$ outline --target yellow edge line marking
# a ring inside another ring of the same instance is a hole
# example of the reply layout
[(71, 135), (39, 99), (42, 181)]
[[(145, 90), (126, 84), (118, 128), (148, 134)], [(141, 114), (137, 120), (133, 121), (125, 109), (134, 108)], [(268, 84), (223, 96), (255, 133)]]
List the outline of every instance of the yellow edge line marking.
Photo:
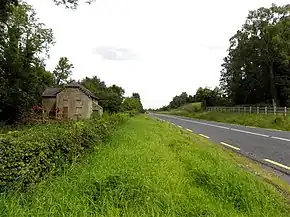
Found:
[(189, 129), (185, 129), (188, 130), (186, 131), (193, 132), (193, 131)]
[(290, 167), (279, 163), (268, 159), (264, 159), (265, 161), (275, 165), (281, 167), (285, 169), (290, 170)]
[(201, 136), (208, 139), (211, 138), (203, 134), (198, 134)]
[(230, 145), (224, 142), (219, 142), (223, 145), (229, 147), (236, 150), (240, 150), (240, 148)]

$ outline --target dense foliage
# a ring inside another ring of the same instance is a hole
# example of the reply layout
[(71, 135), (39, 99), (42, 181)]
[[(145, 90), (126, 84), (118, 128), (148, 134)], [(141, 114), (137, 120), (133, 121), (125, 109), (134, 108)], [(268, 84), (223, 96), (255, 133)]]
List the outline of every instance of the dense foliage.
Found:
[(122, 104), (122, 110), (125, 111), (135, 111), (139, 113), (142, 113), (143, 111), (143, 107), (141, 102), (140, 95), (137, 93), (133, 93), (131, 97), (126, 97)]
[(206, 106), (219, 106), (226, 105), (229, 103), (227, 98), (224, 95), (221, 90), (217, 87), (213, 89), (199, 87), (194, 95), (189, 95), (185, 92), (182, 92), (180, 95), (173, 97), (172, 101), (166, 106), (161, 107), (159, 110), (164, 111), (170, 110), (171, 109), (175, 109), (190, 103), (199, 102), (201, 102), (203, 107)]
[(121, 123), (127, 119), (128, 115), (122, 114), (117, 114), (110, 116), (105, 116), (101, 118), (82, 121), (54, 124), (50, 124), (35, 126), (29, 129), (28, 128), (21, 131), (11, 131), (5, 134), (0, 134), (0, 192), (16, 187), (25, 187), (40, 181), (49, 174), (54, 174), (64, 166), (72, 163), (85, 154), (92, 151), (99, 144)]
[(283, 106), (290, 106), (290, 81), (289, 77), (290, 69), (290, 5), (278, 6), (273, 4), (270, 8), (260, 8), (254, 11), (250, 11), (245, 23), (242, 27), (230, 40), (230, 45), (227, 57), (224, 58), (223, 68), (221, 72), (221, 87), (234, 104), (256, 104), (260, 103)]
[(87, 77), (85, 78), (81, 81), (82, 85), (91, 90), (94, 94), (100, 98), (99, 104), (103, 107), (104, 111), (106, 111), (110, 113), (114, 113), (122, 111), (135, 110), (139, 112), (143, 112), (143, 107), (141, 101), (140, 96), (138, 93), (134, 93), (133, 92), (132, 97), (129, 97), (125, 98), (124, 96), (125, 92), (123, 88), (116, 85), (113, 85), (108, 87), (105, 83), (105, 82), (100, 80), (97, 76), (93, 76), (92, 78)]
[(44, 59), (48, 54), (49, 47), (53, 44), (53, 34), (51, 29), (45, 28), (44, 24), (40, 23), (37, 18), (35, 12), (32, 7), (25, 3), (18, 6), (10, 6), (11, 10), (11, 14), (7, 17), (5, 21), (1, 22), (0, 35), (0, 81), (1, 85), (0, 90), (0, 120), (14, 121), (20, 118), (24, 111), (26, 111), (38, 102), (39, 102), (42, 90), (48, 85), (52, 85), (52, 75), (48, 72), (45, 69)]

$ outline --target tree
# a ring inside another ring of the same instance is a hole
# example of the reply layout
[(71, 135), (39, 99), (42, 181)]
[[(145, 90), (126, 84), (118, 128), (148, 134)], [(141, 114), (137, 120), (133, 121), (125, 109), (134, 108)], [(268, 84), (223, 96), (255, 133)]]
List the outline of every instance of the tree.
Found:
[[(0, 21), (6, 20), (12, 10), (11, 7), (16, 6), (20, 3), (19, 2), (21, 3), (21, 0), (0, 0)], [(84, 2), (89, 4), (96, 0), (52, 0), (58, 5), (65, 5), (67, 9), (68, 8), (75, 9), (79, 4), (79, 2)]]
[(234, 104), (256, 104), (258, 103), (278, 105), (286, 105), (290, 98), (290, 94), (289, 90), (290, 86), (289, 68), (290, 52), (290, 5), (278, 6), (273, 4), (270, 8), (260, 8), (254, 11), (250, 11), (245, 23), (242, 27), (230, 40), (230, 44), (228, 56), (224, 58), (223, 68), (221, 72), (221, 87), (225, 94), (231, 99)]
[(223, 106), (227, 104), (227, 98), (222, 95), (222, 90), (221, 92), (220, 88), (216, 87), (212, 90), (209, 88), (204, 88), (200, 87), (197, 91), (193, 98), (195, 102), (201, 102), (205, 105), (203, 106)]
[(140, 113), (143, 113), (144, 111), (143, 106), (141, 102), (140, 95), (137, 93), (133, 93), (131, 97), (126, 97), (122, 104), (122, 110), (125, 111), (132, 111), (132, 110), (136, 111)]
[(104, 97), (105, 94), (106, 86), (105, 82), (100, 80), (97, 76), (93, 76), (92, 78), (86, 77), (81, 81), (81, 84), (88, 89), (97, 96), (102, 99), (106, 97)]
[(138, 111), (142, 113), (144, 112), (143, 106), (141, 101), (140, 94), (138, 93), (133, 93), (132, 96), (134, 98), (139, 102), (140, 106), (140, 108), (138, 108)]
[(0, 0), (0, 24), (2, 23), (6, 23), (7, 19), (8, 19), (9, 15), (11, 15), (13, 8), (13, 6), (17, 6), (18, 4), (18, 0)]
[(172, 101), (169, 103), (169, 107), (172, 109), (174, 109), (186, 104), (190, 102), (190, 99), (187, 93), (185, 92), (183, 92), (178, 96), (173, 97)]
[(79, 4), (79, 2), (84, 2), (89, 4), (93, 2), (94, 1), (96, 0), (52, 0), (58, 5), (65, 5), (67, 9), (68, 8), (72, 8), (73, 9), (77, 8), (77, 7)]
[(124, 89), (116, 85), (113, 85), (105, 89), (105, 97), (104, 99), (100, 101), (100, 105), (107, 111), (110, 113), (115, 113), (121, 111), (122, 101), (123, 103), (124, 97), (125, 96), (123, 96), (125, 92)]
[(72, 75), (73, 64), (70, 64), (68, 58), (66, 57), (61, 57), (54, 71), (53, 72), (55, 83), (55, 85), (59, 86), (68, 83), (71, 75)]
[(136, 98), (132, 96), (133, 97), (126, 97), (123, 102), (122, 106), (122, 110), (125, 111), (133, 111), (142, 112), (143, 110), (143, 108), (141, 102)]
[(140, 101), (141, 101), (139, 93), (133, 93), (132, 96), (134, 98)]
[(106, 86), (105, 82), (101, 81), (97, 76), (95, 76), (91, 78), (86, 77), (81, 81), (82, 85), (83, 85), (93, 93), (100, 98), (100, 100), (99, 104), (103, 107), (104, 111), (108, 111), (109, 113), (113, 113), (118, 112), (121, 110), (121, 106), (124, 98), (124, 93), (125, 93), (124, 89), (116, 85), (113, 85), (109, 87)]
[(5, 28), (1, 28), (1, 35), (3, 40), (0, 40), (0, 80), (1, 84), (0, 91), (0, 120), (8, 120), (11, 122), (20, 118), (24, 112), (28, 111), (32, 106), (38, 103), (44, 87), (50, 83), (52, 77), (50, 73), (45, 71), (44, 59), (48, 54), (49, 47), (53, 44), (53, 37), (52, 30), (45, 28), (43, 24), (39, 22), (35, 12), (31, 6), (25, 3), (23, 3), (16, 6), (11, 6), (11, 15), (7, 17), (5, 24)]

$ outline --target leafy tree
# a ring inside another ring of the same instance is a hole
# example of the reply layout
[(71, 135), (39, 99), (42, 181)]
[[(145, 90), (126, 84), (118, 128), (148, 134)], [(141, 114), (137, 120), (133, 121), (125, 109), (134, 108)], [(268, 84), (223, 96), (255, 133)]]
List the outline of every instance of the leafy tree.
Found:
[(92, 78), (86, 77), (81, 81), (82, 85), (84, 86), (97, 96), (102, 99), (102, 98), (106, 98), (104, 96), (105, 94), (106, 86), (105, 82), (100, 80), (97, 76), (93, 76)]
[[(21, 3), (23, 2), (20, 0), (0, 0), (0, 21), (5, 21), (11, 12), (13, 6), (17, 6), (20, 2)], [(54, 2), (58, 5), (64, 5), (67, 7), (65, 8), (69, 8), (76, 9), (79, 4), (79, 2), (91, 3), (96, 0), (51, 0)]]
[(86, 77), (80, 82), (93, 93), (100, 98), (100, 100), (99, 104), (103, 107), (104, 111), (108, 111), (109, 113), (113, 113), (118, 112), (121, 110), (121, 106), (124, 98), (124, 93), (125, 93), (124, 89), (116, 85), (113, 85), (109, 87), (106, 86), (105, 82), (101, 81), (97, 76), (95, 76), (91, 78)]
[(0, 24), (6, 23), (7, 20), (9, 15), (11, 15), (13, 8), (13, 6), (17, 6), (18, 4), (18, 0), (0, 0)]
[(0, 91), (0, 120), (8, 120), (11, 122), (20, 118), (24, 112), (28, 111), (32, 106), (38, 103), (44, 87), (51, 83), (52, 75), (45, 70), (44, 59), (47, 56), (49, 48), (53, 43), (53, 37), (52, 30), (44, 27), (44, 24), (40, 23), (37, 18), (35, 12), (31, 6), (25, 3), (22, 3), (17, 6), (11, 6), (11, 15), (7, 17), (5, 24), (5, 28), (1, 28), (1, 35), (3, 40), (0, 40), (0, 80), (1, 84)]
[(250, 11), (245, 23), (242, 27), (230, 40), (230, 44), (228, 56), (224, 58), (223, 68), (221, 72), (221, 88), (234, 104), (256, 104), (260, 103), (278, 105), (289, 105), (290, 94), (289, 90), (290, 86), (290, 81), (289, 77), (290, 69), (289, 65), (290, 55), (290, 5), (278, 6), (273, 4), (269, 9), (263, 7), (253, 11)]
[(105, 110), (111, 113), (115, 113), (120, 111), (124, 97), (125, 96), (123, 96), (125, 92), (124, 89), (116, 85), (113, 85), (105, 89), (105, 97), (104, 99), (100, 101), (100, 104), (104, 109)]
[(144, 112), (142, 104), (140, 99), (140, 95), (137, 93), (133, 93), (131, 97), (126, 97), (122, 104), (122, 110), (125, 111), (133, 111), (133, 110), (141, 113)]
[(73, 9), (77, 8), (77, 7), (79, 4), (79, 2), (84, 2), (89, 4), (93, 2), (94, 1), (96, 0), (52, 0), (58, 5), (64, 5), (68, 8), (72, 8)]
[(137, 99), (140, 105), (140, 108), (138, 110), (139, 112), (144, 113), (144, 111), (140, 96), (140, 94), (138, 93), (133, 93), (132, 96), (133, 98)]
[(189, 95), (185, 92), (183, 92), (178, 96), (173, 97), (172, 101), (169, 104), (169, 108), (174, 109), (186, 104), (193, 102), (194, 99), (193, 96)]
[(133, 92), (132, 97), (137, 99), (137, 100), (141, 101), (141, 99), (139, 93), (134, 93)]
[(55, 85), (59, 86), (68, 83), (71, 75), (72, 75), (73, 64), (70, 64), (68, 58), (66, 57), (61, 57), (54, 71), (53, 72), (55, 83)]
[(203, 106), (222, 106), (227, 104), (227, 98), (223, 96), (222, 91), (221, 92), (220, 88), (216, 87), (212, 90), (209, 88), (203, 88), (199, 87), (197, 91), (193, 98), (195, 102), (201, 102), (205, 105)]
[(122, 106), (122, 110), (125, 111), (131, 111), (135, 110), (136, 111), (141, 112), (142, 108), (142, 106), (139, 100), (133, 97), (126, 97), (123, 102)]

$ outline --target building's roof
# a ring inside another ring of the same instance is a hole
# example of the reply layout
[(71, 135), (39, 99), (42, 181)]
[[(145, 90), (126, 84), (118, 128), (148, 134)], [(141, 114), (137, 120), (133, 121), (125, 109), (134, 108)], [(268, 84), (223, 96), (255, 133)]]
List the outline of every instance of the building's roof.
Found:
[(67, 85), (66, 86), (66, 87), (73, 88), (78, 88), (82, 91), (89, 97), (93, 98), (94, 99), (99, 99), (99, 98), (95, 96), (92, 92), (79, 83), (75, 81), (73, 81)]
[(43, 91), (42, 97), (55, 97), (61, 90), (61, 88), (53, 88), (47, 87), (44, 92)]
[[(90, 91), (82, 85), (81, 84), (74, 81), (72, 81), (72, 82), (65, 86), (65, 88), (77, 88), (81, 90), (83, 92), (89, 97), (95, 99), (100, 99), (97, 97)], [(61, 88), (53, 88), (47, 87), (49, 88), (46, 88), (42, 95), (42, 97), (54, 97), (63, 89)]]

